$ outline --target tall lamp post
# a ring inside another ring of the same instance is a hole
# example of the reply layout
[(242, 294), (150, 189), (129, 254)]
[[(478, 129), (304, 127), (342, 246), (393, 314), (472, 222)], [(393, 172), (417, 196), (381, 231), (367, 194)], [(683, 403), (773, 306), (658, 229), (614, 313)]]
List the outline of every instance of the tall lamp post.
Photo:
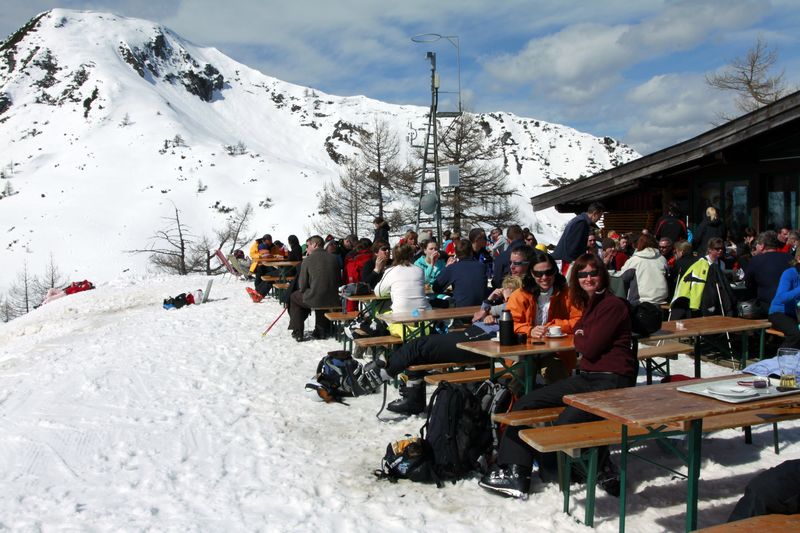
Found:
[(457, 55), (457, 68), (458, 90), (458, 107), (457, 111), (460, 115), (462, 111), (461, 90), (461, 78), (460, 55), (460, 45), (459, 36), (455, 35), (451, 35), (447, 36), (436, 33), (426, 33), (413, 36), (411, 40), (418, 43), (432, 43), (444, 39), (451, 43), (456, 49)]

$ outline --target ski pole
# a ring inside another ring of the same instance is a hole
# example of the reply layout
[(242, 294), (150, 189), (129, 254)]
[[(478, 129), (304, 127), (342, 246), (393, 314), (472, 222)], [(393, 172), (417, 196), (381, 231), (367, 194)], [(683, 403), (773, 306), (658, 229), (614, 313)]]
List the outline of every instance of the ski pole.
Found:
[(288, 309), (286, 306), (283, 310), (273, 322), (269, 326), (262, 334), (262, 336), (266, 336), (267, 334)]

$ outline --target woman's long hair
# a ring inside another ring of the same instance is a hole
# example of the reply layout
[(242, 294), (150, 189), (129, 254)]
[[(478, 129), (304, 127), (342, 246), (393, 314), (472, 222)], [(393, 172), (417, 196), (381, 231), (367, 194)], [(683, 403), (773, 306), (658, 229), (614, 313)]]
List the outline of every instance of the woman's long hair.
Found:
[(515, 249), (514, 251), (519, 253), (520, 249), (527, 248), (530, 252), (526, 255), (526, 259), (529, 263), (528, 267), (523, 278), (523, 289), (537, 297), (541, 294), (541, 290), (532, 273), (534, 266), (541, 263), (547, 263), (551, 269), (555, 271), (555, 277), (553, 285), (553, 295), (559, 294), (567, 285), (566, 280), (559, 270), (554, 259), (549, 254), (533, 248), (526, 245)]
[(608, 287), (610, 282), (608, 272), (601, 258), (593, 254), (584, 254), (573, 262), (571, 268), (569, 282), (569, 296), (571, 304), (580, 309), (585, 309), (589, 301), (589, 295), (580, 285), (578, 281), (577, 273), (588, 266), (598, 271), (600, 282), (597, 291), (602, 291)]

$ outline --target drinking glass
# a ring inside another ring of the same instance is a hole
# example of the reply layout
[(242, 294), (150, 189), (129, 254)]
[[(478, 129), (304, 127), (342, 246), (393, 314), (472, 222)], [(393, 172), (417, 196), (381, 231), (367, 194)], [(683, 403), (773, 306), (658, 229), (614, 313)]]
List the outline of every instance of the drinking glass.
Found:
[(789, 348), (779, 348), (777, 354), (777, 359), (780, 371), (780, 387), (797, 387), (797, 381), (796, 376), (797, 372), (798, 360), (800, 357), (800, 350)]

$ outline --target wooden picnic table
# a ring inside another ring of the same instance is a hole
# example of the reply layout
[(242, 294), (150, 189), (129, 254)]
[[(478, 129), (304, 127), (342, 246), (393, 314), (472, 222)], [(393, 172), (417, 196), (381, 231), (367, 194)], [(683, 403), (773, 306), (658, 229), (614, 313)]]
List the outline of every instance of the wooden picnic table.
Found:
[[(703, 336), (731, 333), (745, 333), (751, 331), (760, 331), (761, 339), (761, 351), (759, 355), (763, 357), (764, 331), (772, 326), (769, 321), (738, 318), (722, 316), (708, 316), (663, 322), (661, 329), (643, 340), (650, 342), (680, 338), (694, 338), (694, 377), (701, 378), (701, 354), (700, 343)], [(746, 362), (748, 355), (748, 349), (747, 336), (742, 336), (742, 345), (741, 361), (742, 367), (746, 366)], [(678, 323), (683, 324), (683, 329), (678, 329)]]
[(425, 329), (418, 326), (425, 322), (429, 322), (444, 321), (458, 319), (471, 319), (475, 313), (481, 309), (481, 306), (467, 306), (465, 307), (435, 308), (428, 310), (416, 310), (412, 312), (396, 313), (393, 312), (380, 315), (377, 317), (388, 324), (401, 324), (403, 328), (403, 339), (407, 341), (423, 335)]
[[(484, 340), (458, 343), (457, 347), (489, 358), (500, 362), (503, 368), (502, 372), (496, 372), (494, 363), (490, 365), (490, 378), (493, 382), (497, 378), (507, 373), (517, 375), (518, 368), (522, 365), (523, 373), (522, 377), (526, 393), (533, 389), (534, 379), (540, 368), (539, 364), (541, 356), (563, 351), (574, 350), (573, 334), (557, 338), (545, 337), (541, 339), (528, 339), (528, 343), (509, 346), (501, 346), (497, 340)], [(506, 361), (515, 361), (510, 366)]]
[[(677, 388), (686, 385), (685, 381), (569, 395), (563, 396), (563, 401), (567, 404), (609, 420), (613, 420), (622, 423), (622, 437), (620, 467), (620, 532), (624, 532), (627, 480), (627, 461), (631, 442), (647, 439), (660, 439), (677, 434), (687, 434), (687, 448), (688, 484), (685, 530), (691, 531), (697, 528), (698, 487), (701, 458), (701, 447), (703, 419), (710, 416), (749, 411), (800, 404), (800, 394), (774, 397), (764, 397), (741, 403), (731, 403), (695, 394), (678, 391)], [(628, 437), (628, 426), (645, 428), (647, 433), (634, 439)], [(737, 375), (729, 375), (691, 382), (711, 382), (753, 376)]]

